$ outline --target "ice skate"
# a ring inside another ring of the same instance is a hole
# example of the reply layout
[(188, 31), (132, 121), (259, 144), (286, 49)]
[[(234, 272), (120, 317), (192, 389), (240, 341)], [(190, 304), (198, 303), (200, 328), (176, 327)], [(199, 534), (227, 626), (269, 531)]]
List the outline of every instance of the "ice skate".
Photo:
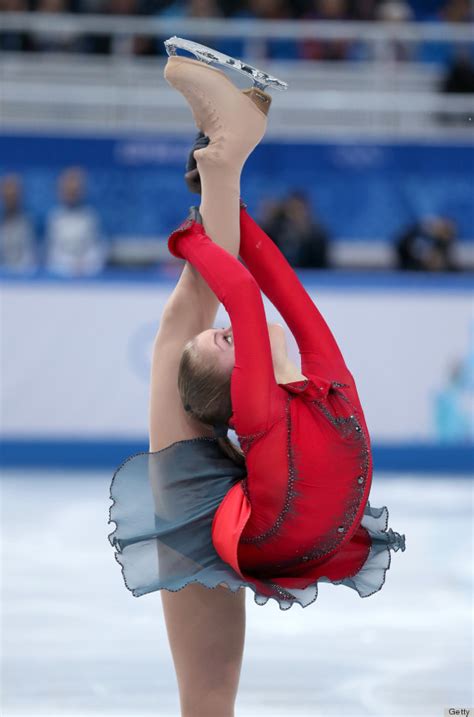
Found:
[[(201, 44), (175, 36), (165, 41), (166, 50), (169, 56), (176, 56), (176, 50), (181, 49), (185, 50), (193, 54), (199, 60), (206, 64), (215, 63), (228, 67), (237, 71), (252, 79), (254, 86), (263, 92), (266, 87), (279, 90), (285, 90), (289, 87), (287, 83), (238, 59), (232, 57)], [(245, 92), (251, 92), (251, 88)]]
[[(197, 160), (204, 158), (221, 159), (232, 157), (233, 153), (238, 154), (242, 164), (264, 135), (271, 98), (261, 87), (272, 84), (280, 89), (287, 88), (284, 83), (258, 70), (203, 46), (178, 38), (171, 38), (165, 42), (169, 57), (164, 74), (167, 81), (185, 97), (191, 108), (196, 125), (203, 134), (211, 139), (208, 146), (195, 152)], [(209, 65), (215, 61), (222, 65), (229, 65), (242, 72), (261, 84), (242, 91), (237, 88), (224, 72)], [(177, 48), (187, 49), (201, 59), (196, 60), (175, 54)], [(242, 70), (247, 67), (248, 71)]]

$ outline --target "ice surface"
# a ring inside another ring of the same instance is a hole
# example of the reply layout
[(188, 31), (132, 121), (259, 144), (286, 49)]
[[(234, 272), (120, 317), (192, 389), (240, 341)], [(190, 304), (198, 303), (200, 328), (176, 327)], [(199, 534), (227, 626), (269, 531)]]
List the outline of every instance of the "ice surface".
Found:
[[(320, 583), (318, 601), (304, 609), (297, 605), (283, 613), (273, 601), (260, 608), (247, 593), (247, 634), (236, 717), (367, 717), (441, 717), (445, 706), (469, 707), (474, 703), (470, 680), (472, 672), (472, 483), (464, 478), (375, 475), (370, 499), (372, 506), (388, 505), (391, 528), (406, 535), (406, 552), (392, 553), (392, 564), (381, 592), (363, 600), (349, 588)], [(2, 598), (2, 716), (95, 717), (102, 715), (124, 717), (179, 717), (176, 684), (158, 592), (135, 599), (126, 589), (107, 537), (115, 525), (108, 523), (110, 473), (11, 471), (4, 473), (1, 484)]]

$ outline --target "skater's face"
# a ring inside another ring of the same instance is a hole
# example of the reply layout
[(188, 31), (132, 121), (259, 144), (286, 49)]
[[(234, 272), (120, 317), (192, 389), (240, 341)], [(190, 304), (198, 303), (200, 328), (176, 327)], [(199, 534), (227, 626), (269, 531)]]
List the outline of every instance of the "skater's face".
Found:
[(235, 357), (232, 327), (225, 328), (214, 329), (209, 329), (198, 334), (195, 339), (195, 348), (198, 355), (205, 361), (211, 361), (217, 364), (224, 374), (230, 374), (235, 364)]
[[(228, 326), (227, 328), (211, 329), (202, 332), (196, 336), (195, 343), (195, 347), (198, 354), (202, 356), (203, 360), (211, 360), (216, 361), (224, 373), (229, 374), (231, 373), (235, 364), (234, 338), (232, 328)], [(270, 341), (273, 364), (275, 368), (284, 364), (287, 357), (287, 348), (284, 328), (280, 324), (272, 323), (267, 323)]]

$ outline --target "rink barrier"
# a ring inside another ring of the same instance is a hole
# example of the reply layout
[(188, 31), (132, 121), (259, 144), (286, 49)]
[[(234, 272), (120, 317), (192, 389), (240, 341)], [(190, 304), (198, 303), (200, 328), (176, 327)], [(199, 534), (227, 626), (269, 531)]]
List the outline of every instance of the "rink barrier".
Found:
[[(6, 439), (0, 443), (0, 468), (18, 468), (84, 470), (112, 470), (131, 455), (148, 450), (148, 441), (126, 440), (50, 440)], [(374, 473), (381, 472), (397, 475), (412, 473), (443, 474), (451, 473), (468, 478), (474, 477), (474, 447), (470, 444), (400, 443), (395, 444), (377, 443), (372, 446), (374, 462)]]

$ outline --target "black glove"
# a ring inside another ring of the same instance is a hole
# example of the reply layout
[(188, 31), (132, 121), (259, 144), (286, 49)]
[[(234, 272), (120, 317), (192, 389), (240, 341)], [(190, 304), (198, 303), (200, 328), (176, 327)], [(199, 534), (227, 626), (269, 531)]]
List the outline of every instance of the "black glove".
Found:
[(185, 180), (189, 190), (194, 193), (199, 194), (201, 193), (201, 183), (196, 161), (194, 157), (194, 151), (206, 147), (209, 143), (210, 139), (200, 131), (196, 137), (193, 145), (188, 156), (186, 167)]

